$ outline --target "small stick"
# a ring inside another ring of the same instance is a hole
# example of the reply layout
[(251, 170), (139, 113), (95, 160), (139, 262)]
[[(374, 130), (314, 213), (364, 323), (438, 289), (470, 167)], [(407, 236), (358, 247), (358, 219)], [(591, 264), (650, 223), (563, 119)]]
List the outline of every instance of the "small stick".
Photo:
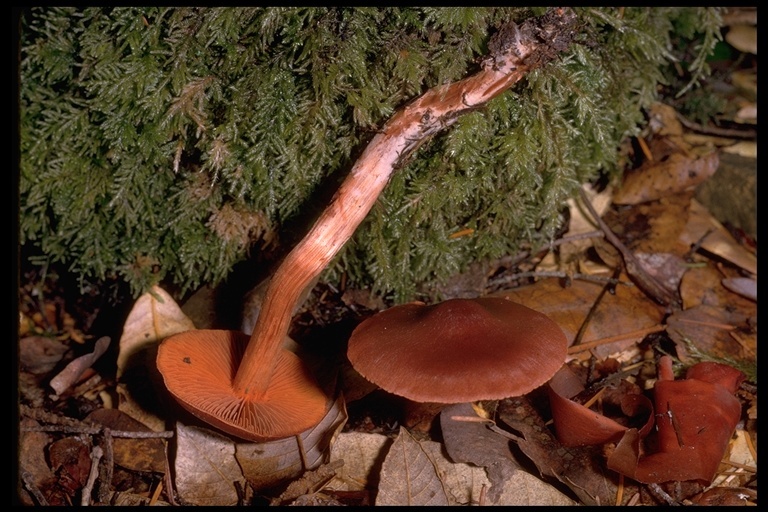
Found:
[(657, 484), (651, 482), (648, 486), (649, 491), (657, 498), (663, 500), (667, 505), (674, 506), (680, 506), (680, 504), (676, 501)]
[[(31, 432), (55, 432), (75, 434), (85, 434), (94, 435), (103, 434), (105, 429), (101, 427), (46, 425), (48, 426), (24, 426), (20, 427), (20, 431)], [(173, 431), (151, 432), (123, 431), (114, 430), (110, 432), (112, 437), (141, 439), (156, 438), (170, 438), (174, 436)]]
[(578, 190), (582, 201), (592, 217), (604, 233), (606, 238), (621, 254), (628, 274), (637, 281), (638, 286), (660, 304), (676, 309), (681, 309), (680, 299), (675, 294), (662, 285), (655, 277), (647, 273), (631, 251), (623, 244), (602, 219), (591, 204), (583, 189)]
[(91, 466), (90, 471), (86, 485), (83, 487), (81, 497), (81, 506), (90, 506), (91, 493), (97, 477), (98, 475), (98, 465), (103, 453), (102, 449), (98, 446), (94, 446), (91, 455)]
[(44, 496), (34, 483), (32, 475), (27, 471), (22, 471), (21, 478), (25, 488), (30, 492), (40, 506), (48, 506), (49, 504)]
[(610, 277), (576, 273), (571, 274), (561, 271), (528, 271), (514, 274), (509, 276), (505, 276), (492, 280), (493, 285), (507, 284), (510, 282), (530, 277), (544, 277), (551, 278), (574, 279), (589, 281), (611, 285), (619, 285), (634, 286), (634, 283), (622, 281), (618, 279)]
[(743, 130), (737, 129), (731, 129), (716, 127), (705, 126), (691, 121), (678, 112), (676, 112), (676, 116), (683, 126), (693, 131), (709, 135), (712, 135), (729, 138), (748, 139), (754, 139), (758, 136), (756, 130), (750, 129)]
[(644, 336), (651, 333), (663, 331), (667, 328), (662, 325), (657, 325), (655, 326), (613, 336), (574, 345), (568, 348), (568, 354), (576, 353), (591, 349), (597, 346), (638, 336)]
[[(605, 284), (593, 302), (588, 312), (575, 336), (574, 345), (580, 344), (585, 332), (588, 327), (590, 322), (603, 299), (605, 295), (609, 290), (613, 291), (613, 287), (609, 284)], [(614, 272), (613, 279), (617, 278), (620, 273), (620, 269), (617, 267)]]
[(112, 431), (108, 428), (103, 428), (104, 456), (104, 470), (102, 480), (97, 493), (100, 501), (105, 502), (107, 501), (112, 481), (114, 470), (114, 449)]
[(623, 498), (624, 488), (624, 475), (620, 473), (619, 474), (619, 482), (617, 488), (617, 493), (615, 505), (620, 506), (622, 502)]

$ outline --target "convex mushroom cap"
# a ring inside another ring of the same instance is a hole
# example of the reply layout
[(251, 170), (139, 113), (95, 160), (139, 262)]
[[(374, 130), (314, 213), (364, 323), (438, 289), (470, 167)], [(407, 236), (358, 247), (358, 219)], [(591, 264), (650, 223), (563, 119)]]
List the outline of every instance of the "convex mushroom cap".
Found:
[(318, 424), (326, 413), (329, 401), (299, 357), (288, 350), (281, 349), (267, 390), (263, 397), (234, 392), (233, 381), (250, 336), (237, 331), (219, 330), (193, 330), (174, 335), (164, 340), (158, 348), (157, 364), (168, 390), (184, 408), (199, 418), (230, 434), (252, 441), (259, 442), (296, 435)]
[(558, 325), (542, 313), (503, 298), (484, 297), (473, 299), (452, 299), (432, 305), (413, 303), (396, 306), (378, 313), (360, 323), (350, 337), (347, 356), (354, 368), (365, 378), (387, 391), (418, 402), (457, 403), (520, 396), (546, 383), (564, 363), (567, 352), (567, 338)]

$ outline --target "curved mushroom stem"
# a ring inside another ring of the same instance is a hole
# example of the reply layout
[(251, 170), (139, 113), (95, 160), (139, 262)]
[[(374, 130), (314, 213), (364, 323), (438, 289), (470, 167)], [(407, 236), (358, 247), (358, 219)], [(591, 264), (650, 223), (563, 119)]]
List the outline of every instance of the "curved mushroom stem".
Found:
[[(279, 266), (268, 286), (254, 330), (235, 377), (233, 385), (235, 392), (262, 397), (268, 387), (275, 359), (289, 330), (293, 311), (306, 287), (319, 275), (352, 235), (371, 209), (396, 168), (427, 138), (452, 124), (461, 114), (481, 106), (505, 91), (524, 76), (529, 70), (550, 60), (555, 54), (548, 45), (539, 43), (533, 35), (536, 30), (545, 32), (550, 44), (560, 51), (567, 45), (575, 17), (569, 9), (554, 9), (542, 18), (523, 25), (520, 30), (513, 22), (502, 28), (489, 44), (493, 54), (484, 61), (480, 72), (460, 81), (432, 88), (394, 115), (371, 141), (353, 167), (331, 202), (308, 233)], [(530, 59), (531, 64), (524, 62), (535, 52), (539, 54)]]

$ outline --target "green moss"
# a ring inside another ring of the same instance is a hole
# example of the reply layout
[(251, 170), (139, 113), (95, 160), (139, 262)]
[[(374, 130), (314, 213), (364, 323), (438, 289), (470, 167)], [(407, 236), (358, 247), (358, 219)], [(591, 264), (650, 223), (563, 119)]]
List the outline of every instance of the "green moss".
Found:
[[(30, 8), (24, 18), (21, 45), (21, 113), (20, 242), (90, 278), (126, 280), (136, 296), (158, 281), (171, 282), (184, 291), (223, 280), (237, 263), (268, 246), (297, 218), (321, 208), (319, 191), (349, 168), (374, 131), (396, 110), (429, 88), (476, 72), (490, 36), (504, 19), (523, 20), (544, 10), (515, 8), (149, 8), (127, 7), (49, 8)], [(643, 109), (656, 98), (658, 85), (665, 82), (664, 69), (675, 56), (671, 40), (697, 37), (698, 53), (691, 69), (706, 72), (705, 58), (719, 35), (717, 10), (697, 8), (581, 8), (578, 41), (551, 64), (532, 73), (511, 90), (423, 145), (405, 168), (399, 170), (356, 235), (320, 279), (337, 280), (343, 272), (354, 283), (381, 291), (400, 301), (412, 299), (419, 284), (449, 276), (476, 260), (503, 256), (526, 244), (546, 243), (558, 227), (560, 208), (580, 184), (601, 174), (618, 175), (617, 147), (643, 125)], [(451, 239), (452, 232), (472, 228), (473, 235)]]

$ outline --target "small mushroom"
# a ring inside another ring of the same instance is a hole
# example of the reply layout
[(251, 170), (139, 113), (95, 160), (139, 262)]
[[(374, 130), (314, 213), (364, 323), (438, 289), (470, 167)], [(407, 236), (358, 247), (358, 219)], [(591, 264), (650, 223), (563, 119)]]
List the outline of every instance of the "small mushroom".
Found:
[(327, 411), (327, 398), (297, 355), (285, 349), (279, 350), (275, 368), (266, 393), (260, 395), (238, 392), (233, 384), (238, 365), (249, 339), (248, 335), (237, 331), (219, 330), (191, 330), (169, 337), (159, 346), (157, 364), (169, 391), (184, 408), (199, 418), (230, 434), (255, 442), (287, 437), (305, 431), (320, 422)]
[(484, 297), (473, 299), (452, 299), (432, 305), (413, 303), (396, 306), (378, 313), (359, 324), (350, 337), (347, 355), (354, 368), (364, 377), (389, 392), (417, 402), (438, 403), (456, 403), (498, 399), (525, 394), (545, 383), (564, 363), (567, 353), (567, 338), (557, 324), (542, 313), (503, 298)]

